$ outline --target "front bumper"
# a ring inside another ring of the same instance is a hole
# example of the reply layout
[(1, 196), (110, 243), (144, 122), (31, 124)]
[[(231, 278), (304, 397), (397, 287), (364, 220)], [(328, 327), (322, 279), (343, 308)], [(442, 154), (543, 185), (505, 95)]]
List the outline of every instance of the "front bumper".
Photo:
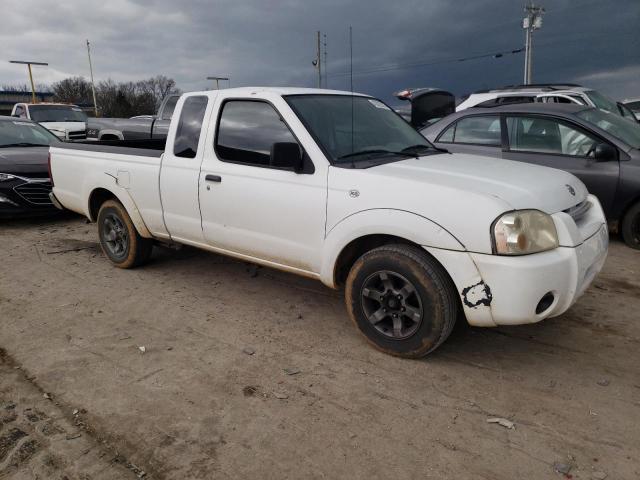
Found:
[[(458, 290), (466, 318), (471, 325), (482, 326), (512, 325), (533, 323), (562, 314), (573, 305), (588, 287), (604, 265), (608, 247), (608, 232), (604, 215), (595, 197), (590, 197), (593, 207), (588, 216), (576, 224), (565, 212), (554, 215), (559, 234), (561, 246), (553, 250), (524, 256), (503, 256), (447, 250), (425, 247), (447, 270)], [(551, 302), (539, 302), (548, 294), (554, 295)]]
[[(482, 279), (490, 289), (492, 296), (490, 305), (492, 322), (496, 325), (509, 325), (533, 323), (562, 314), (571, 307), (584, 292), (602, 268), (606, 259), (608, 244), (608, 231), (604, 223), (597, 232), (576, 247), (559, 247), (551, 251), (518, 257), (512, 257), (478, 254), (470, 254)], [(541, 311), (536, 311), (540, 301), (548, 294), (553, 295), (553, 300)]]
[(51, 202), (48, 195), (51, 190), (51, 185), (48, 178), (36, 178), (18, 177), (17, 175), (15, 180), (2, 182), (0, 185), (0, 218), (15, 218), (27, 216), (47, 215), (57, 210)]

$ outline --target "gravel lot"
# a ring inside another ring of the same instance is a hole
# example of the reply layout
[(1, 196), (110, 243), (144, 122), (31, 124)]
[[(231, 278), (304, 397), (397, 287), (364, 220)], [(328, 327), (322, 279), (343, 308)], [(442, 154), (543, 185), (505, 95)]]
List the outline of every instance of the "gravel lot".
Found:
[[(493, 329), (471, 329), (462, 325), (438, 351), (422, 361), (400, 360), (375, 351), (358, 334), (347, 318), (341, 295), (312, 281), (188, 248), (177, 251), (156, 248), (151, 264), (128, 272), (112, 267), (99, 250), (95, 228), (74, 215), (51, 220), (11, 221), (0, 226), (0, 478), (100, 479), (144, 477), (162, 479), (257, 478), (444, 479), (589, 478), (638, 479), (640, 474), (640, 254), (613, 240), (605, 270), (575, 307), (561, 317), (530, 326)], [(515, 423), (513, 430), (486, 420), (501, 416)]]

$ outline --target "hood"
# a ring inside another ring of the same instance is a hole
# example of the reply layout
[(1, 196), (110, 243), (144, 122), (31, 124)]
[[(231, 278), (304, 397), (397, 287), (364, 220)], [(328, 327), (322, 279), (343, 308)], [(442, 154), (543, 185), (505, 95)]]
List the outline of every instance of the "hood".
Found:
[[(508, 211), (522, 209), (536, 209), (551, 214), (573, 207), (583, 201), (587, 195), (587, 190), (580, 180), (566, 172), (544, 167), (474, 155), (442, 153), (380, 165), (365, 169), (335, 168), (330, 169), (327, 226), (328, 231), (343, 220), (359, 212), (377, 209), (395, 210), (413, 213), (431, 221), (449, 233), (468, 251), (490, 254), (492, 250), (490, 229), (493, 222), (501, 215)], [(354, 191), (358, 192), (354, 199), (350, 194)]]
[(588, 194), (586, 187), (581, 181), (570, 173), (552, 168), (470, 154), (455, 153), (434, 155), (387, 164), (374, 169), (382, 175), (421, 182), (437, 184), (455, 188), (463, 192), (470, 192), (500, 199), (512, 209), (536, 209), (551, 214), (565, 210), (585, 200)]
[(22, 147), (0, 148), (0, 173), (7, 173), (28, 176), (38, 178), (48, 177), (48, 158), (49, 146), (44, 147)]
[(55, 130), (63, 133), (66, 131), (74, 132), (79, 131), (84, 131), (86, 128), (86, 122), (39, 122), (39, 124), (51, 131)]

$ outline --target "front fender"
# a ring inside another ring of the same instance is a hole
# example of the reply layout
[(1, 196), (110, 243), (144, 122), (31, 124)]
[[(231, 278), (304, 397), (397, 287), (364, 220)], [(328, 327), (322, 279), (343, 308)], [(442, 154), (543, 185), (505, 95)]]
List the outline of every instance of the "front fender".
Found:
[(405, 239), (419, 245), (449, 250), (465, 251), (464, 245), (448, 231), (443, 227), (427, 218), (408, 211), (393, 209), (369, 209), (352, 214), (340, 220), (326, 235), (323, 249), (322, 262), (320, 276), (323, 283), (331, 288), (335, 288), (335, 280), (334, 275), (335, 265), (341, 252), (351, 242), (367, 235), (390, 235)]

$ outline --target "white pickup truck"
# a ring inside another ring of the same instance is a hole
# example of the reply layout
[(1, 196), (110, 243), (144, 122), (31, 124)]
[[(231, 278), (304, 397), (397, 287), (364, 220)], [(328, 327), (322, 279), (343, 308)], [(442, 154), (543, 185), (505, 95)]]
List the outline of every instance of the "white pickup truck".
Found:
[(321, 280), (330, 288), (345, 287), (346, 307), (353, 322), (374, 346), (393, 355), (416, 358), (435, 350), (447, 337), (462, 314), (471, 325), (480, 326), (533, 323), (565, 312), (588, 286), (604, 264), (609, 236), (600, 203), (575, 176), (555, 169), (437, 150), (384, 103), (368, 96), (336, 91), (290, 88), (241, 88), (184, 94), (178, 101), (166, 142), (147, 141), (135, 148), (135, 142), (63, 145), (49, 149), (53, 185), (52, 202), (96, 220), (101, 247), (113, 263), (125, 269), (148, 261), (154, 242), (186, 244)]

